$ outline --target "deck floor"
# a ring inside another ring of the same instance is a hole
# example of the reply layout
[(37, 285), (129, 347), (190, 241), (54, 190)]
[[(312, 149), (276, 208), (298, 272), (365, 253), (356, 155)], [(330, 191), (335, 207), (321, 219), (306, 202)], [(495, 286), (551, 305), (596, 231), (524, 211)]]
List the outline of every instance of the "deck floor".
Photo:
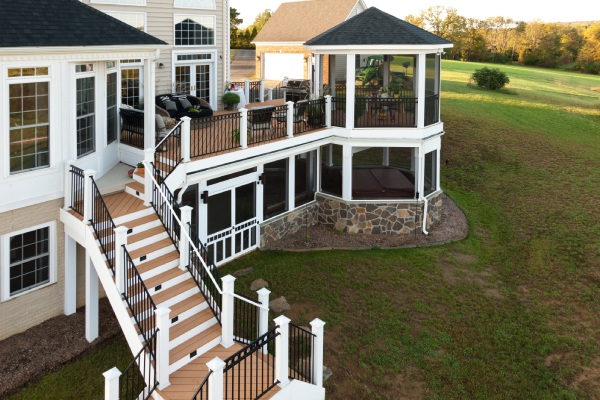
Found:
[(125, 192), (116, 193), (104, 196), (103, 197), (110, 214), (113, 219), (139, 211), (149, 208), (143, 205), (143, 201)]

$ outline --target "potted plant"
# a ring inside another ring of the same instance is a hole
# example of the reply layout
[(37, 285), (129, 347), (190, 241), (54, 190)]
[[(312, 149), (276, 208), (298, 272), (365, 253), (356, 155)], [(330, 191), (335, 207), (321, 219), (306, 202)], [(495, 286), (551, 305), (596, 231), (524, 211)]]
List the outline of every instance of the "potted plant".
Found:
[(395, 95), (399, 95), (400, 91), (400, 85), (396, 82), (394, 81), (389, 83), (388, 88), (390, 95), (390, 96), (394, 97)]
[(228, 110), (233, 110), (236, 105), (239, 104), (240, 100), (240, 96), (238, 94), (231, 92), (226, 92), (223, 96), (223, 102), (226, 106), (227, 111)]
[(145, 167), (143, 162), (139, 162), (136, 166), (135, 172), (139, 174), (137, 175), (143, 175), (145, 170)]
[[(231, 133), (232, 136), (237, 143), (239, 143), (240, 139), (240, 130), (239, 128), (235, 128)], [(247, 134), (249, 137), (251, 132), (250, 129), (247, 129)]]
[(379, 97), (384, 98), (388, 98), (389, 96), (388, 88), (386, 86), (382, 86), (379, 90)]

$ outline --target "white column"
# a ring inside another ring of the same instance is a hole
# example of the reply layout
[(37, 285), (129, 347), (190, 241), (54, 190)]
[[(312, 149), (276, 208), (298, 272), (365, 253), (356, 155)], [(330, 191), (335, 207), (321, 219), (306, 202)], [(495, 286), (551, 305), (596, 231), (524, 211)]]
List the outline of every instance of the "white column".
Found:
[(180, 236), (179, 244), (180, 258), (180, 263), (179, 268), (182, 270), (186, 270), (186, 268), (189, 264), (189, 252), (190, 248), (188, 239), (184, 232), (189, 229), (188, 223), (191, 223), (192, 214), (193, 208), (189, 206), (184, 206), (180, 208), (181, 214), (181, 219)]
[(98, 276), (91, 259), (90, 258), (86, 250), (86, 299), (85, 322), (86, 320), (85, 329), (85, 335), (88, 342), (93, 342), (98, 337), (99, 327), (99, 295)]
[(267, 89), (266, 99), (270, 101), (271, 100), (273, 100), (273, 90), (274, 89), (271, 88)]
[(346, 200), (352, 200), (352, 146), (344, 144), (343, 147), (343, 154), (342, 177), (342, 198)]
[(88, 169), (84, 171), (84, 210), (83, 221), (85, 224), (89, 224), (89, 222), (92, 218), (94, 198), (92, 188), (92, 181), (95, 177), (96, 172)]
[(336, 60), (337, 56), (335, 55), (329, 55), (329, 82), (331, 89), (331, 96), (335, 98), (336, 92)]
[(224, 396), (223, 387), (223, 371), (225, 366), (226, 366), (225, 362), (218, 357), (216, 357), (206, 364), (209, 370), (212, 372), (209, 378), (208, 385), (208, 400), (223, 400)]
[(127, 245), (127, 234), (128, 228), (123, 226), (114, 229), (115, 235), (115, 282), (118, 290), (120, 294), (125, 292), (126, 279), (126, 275), (127, 270), (124, 263), (125, 257), (125, 251), (123, 247)]
[(417, 169), (415, 179), (417, 183), (417, 190), (419, 194), (419, 197), (424, 197), (424, 156), (423, 147), (418, 147)]
[(290, 319), (282, 315), (273, 320), (278, 327), (277, 330), (279, 333), (275, 340), (275, 379), (280, 381), (279, 386), (284, 387), (289, 384), (289, 325)]
[(247, 103), (252, 103), (256, 100), (250, 98), (250, 82), (249, 80), (245, 80), (244, 83), (244, 92), (246, 99)]
[(416, 172), (418, 157), (418, 149), (417, 147), (413, 147), (412, 149), (411, 147), (411, 164), (410, 171), (414, 173), (413, 174)]
[(331, 127), (332, 107), (332, 99), (331, 95), (326, 95), (324, 96), (325, 100), (325, 105), (326, 119), (325, 123), (327, 128)]
[[(264, 219), (264, 184), (261, 180), (256, 186), (256, 217), (259, 222), (262, 222)], [(260, 164), (257, 168), (258, 177), (264, 173), (264, 165)]]
[(312, 333), (316, 336), (315, 337), (312, 357), (313, 363), (313, 384), (323, 388), (323, 369), (324, 335), (324, 328), (325, 322), (317, 318), (311, 322)]
[(287, 136), (289, 137), (293, 137), (294, 133), (294, 103), (293, 101), (289, 101), (285, 103), (287, 104), (286, 124)]
[(390, 148), (388, 147), (384, 147), (383, 150), (383, 160), (382, 165), (385, 166), (389, 166)]
[(64, 293), (64, 315), (70, 315), (76, 313), (76, 283), (77, 279), (76, 266), (77, 266), (76, 259), (76, 252), (77, 244), (75, 240), (66, 233), (64, 234), (65, 245), (65, 273), (64, 282), (65, 286)]
[(121, 373), (118, 368), (114, 367), (113, 368), (103, 373), (105, 380), (105, 388), (104, 393), (105, 391), (104, 400), (119, 400), (120, 394), (119, 380)]
[(234, 299), (233, 295), (235, 278), (231, 275), (226, 276), (221, 278), (223, 294), (221, 315), (222, 331), (222, 340), (221, 345), (226, 348), (231, 347), (234, 343), (233, 335), (234, 313)]
[(240, 124), (240, 147), (243, 148), (247, 148), (248, 146), (247, 142), (248, 134), (247, 136), (248, 124), (248, 110), (244, 108), (243, 108), (239, 110), (241, 115)]
[[(207, 243), (207, 235), (208, 207), (207, 200), (201, 198), (200, 194), (198, 197), (198, 217), (196, 221), (196, 225), (198, 228), (198, 236), (199, 240), (203, 243)], [(207, 185), (207, 181), (204, 180), (198, 183), (198, 192), (202, 195), (206, 191)]]
[(441, 165), (440, 161), (441, 153), (439, 146), (436, 150), (436, 159), (434, 160), (435, 164), (436, 178), (436, 184), (435, 189), (436, 191), (441, 189)]
[(355, 86), (356, 62), (354, 54), (346, 54), (347, 61), (346, 72), (346, 129), (354, 129), (354, 114), (355, 92)]
[(288, 196), (287, 194), (288, 200), (288, 211), (294, 210), (295, 206), (295, 166), (296, 168), (295, 161), (295, 156), (290, 156), (288, 159)]
[(327, 166), (332, 167), (333, 165), (333, 146), (332, 144), (328, 144), (327, 147), (326, 162)]
[(181, 118), (182, 123), (181, 140), (181, 154), (183, 162), (189, 162), (191, 155), (191, 133), (190, 124), (191, 118), (185, 116)]
[(143, 81), (144, 85), (143, 89), (144, 105), (144, 148), (153, 148), (156, 146), (155, 139), (155, 86), (156, 66), (154, 60), (146, 59), (144, 61)]
[(156, 326), (159, 330), (157, 338), (157, 363), (156, 370), (159, 387), (161, 390), (170, 385), (169, 375), (170, 363), (169, 355), (170, 331), (170, 327), (171, 323), (170, 318), (171, 309), (162, 307), (155, 310)]
[(417, 72), (416, 77), (418, 98), (417, 109), (417, 128), (424, 128), (425, 118), (425, 90), (426, 68), (426, 54), (419, 54), (417, 64)]
[(153, 184), (152, 179), (153, 168), (150, 164), (154, 162), (154, 156), (155, 152), (153, 147), (151, 148), (146, 148), (145, 153), (144, 151), (145, 156), (144, 160), (145, 164), (144, 185), (144, 206), (150, 206), (152, 199), (152, 188)]
[(320, 79), (321, 61), (321, 57), (319, 54), (315, 54), (314, 57), (315, 62), (314, 69), (314, 73), (313, 92), (316, 96), (320, 96), (322, 91), (321, 81)]
[(69, 210), (72, 205), (71, 203), (72, 199), (71, 200), (72, 192), (72, 178), (70, 170), (72, 165), (74, 161), (72, 160), (67, 160), (64, 165), (65, 176), (64, 183), (64, 209)]
[[(269, 296), (271, 292), (267, 288), (263, 288), (257, 291), (258, 297), (258, 302), (267, 309), (259, 308), (259, 319), (258, 323), (259, 327), (259, 336), (264, 334), (268, 332), (268, 327), (269, 305)], [(263, 346), (263, 354), (267, 355), (268, 351), (267, 346)]]
[(260, 102), (264, 102), (265, 95), (265, 91), (264, 78), (261, 78), (260, 81), (259, 99)]

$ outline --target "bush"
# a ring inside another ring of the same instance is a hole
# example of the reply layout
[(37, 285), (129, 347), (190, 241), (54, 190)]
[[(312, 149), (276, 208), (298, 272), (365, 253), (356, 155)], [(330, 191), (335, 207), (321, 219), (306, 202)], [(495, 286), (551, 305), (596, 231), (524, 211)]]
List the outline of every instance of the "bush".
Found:
[(511, 81), (510, 80), (505, 73), (501, 71), (497, 68), (492, 69), (485, 67), (475, 71), (471, 77), (476, 83), (480, 87), (491, 90), (497, 90), (502, 88)]

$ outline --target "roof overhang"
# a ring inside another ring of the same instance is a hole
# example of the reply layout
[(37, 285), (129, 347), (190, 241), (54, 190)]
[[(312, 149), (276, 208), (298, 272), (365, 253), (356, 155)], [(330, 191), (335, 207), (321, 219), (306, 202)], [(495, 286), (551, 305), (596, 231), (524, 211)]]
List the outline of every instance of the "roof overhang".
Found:
[(447, 44), (425, 45), (351, 45), (343, 46), (319, 45), (313, 46), (305, 45), (306, 48), (312, 52), (320, 54), (407, 54), (424, 53), (441, 52), (445, 49), (454, 47), (452, 43)]
[(300, 46), (300, 47), (304, 46), (305, 41), (289, 42), (254, 42), (254, 41), (250, 43), (257, 45), (255, 46), (275, 46), (273, 47), (280, 46)]
[(8, 60), (15, 59), (15, 60), (27, 58), (30, 56), (41, 57), (46, 60), (62, 60), (66, 59), (81, 60), (131, 59), (149, 59), (153, 60), (158, 59), (161, 50), (169, 49), (172, 46), (166, 45), (123, 45), (101, 46), (76, 46), (54, 47), (10, 47), (0, 48), (0, 59)]

